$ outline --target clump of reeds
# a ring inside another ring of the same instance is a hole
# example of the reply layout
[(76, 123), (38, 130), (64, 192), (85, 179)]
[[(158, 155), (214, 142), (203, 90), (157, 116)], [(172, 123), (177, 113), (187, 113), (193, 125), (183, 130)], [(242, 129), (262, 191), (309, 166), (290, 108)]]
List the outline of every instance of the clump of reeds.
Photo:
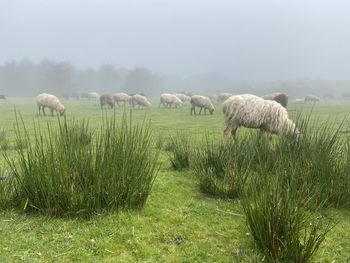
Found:
[(177, 133), (176, 135), (171, 137), (170, 139), (170, 143), (171, 147), (168, 148), (170, 148), (169, 159), (174, 170), (179, 170), (187, 168), (189, 168), (191, 163), (191, 159), (193, 152), (193, 146), (194, 146), (192, 142), (191, 137), (183, 133)]
[(105, 117), (102, 128), (94, 133), (94, 139), (86, 121), (79, 121), (74, 124), (69, 124), (66, 119), (62, 121), (58, 119), (58, 128), (48, 124), (45, 128), (35, 123), (35, 130), (33, 139), (29, 134), (23, 123), (17, 122), (17, 140), (26, 143), (25, 147), (18, 148), (16, 160), (6, 156), (15, 184), (15, 202), (22, 205), (24, 209), (57, 216), (66, 215), (80, 215), (89, 216), (98, 212), (122, 209), (133, 209), (142, 207), (146, 201), (158, 170), (157, 159), (158, 154), (154, 151), (152, 137), (149, 125), (144, 123), (133, 125), (124, 112), (122, 123), (117, 124), (115, 115), (110, 118)]
[(258, 181), (249, 185), (242, 196), (242, 205), (246, 217), (247, 225), (252, 237), (258, 248), (269, 262), (301, 262), (305, 263), (310, 261), (324, 239), (331, 226), (325, 219), (320, 216), (316, 216), (308, 212), (308, 205), (312, 198), (300, 192), (297, 185), (289, 184), (283, 174), (281, 177), (275, 174), (266, 175), (258, 176)]

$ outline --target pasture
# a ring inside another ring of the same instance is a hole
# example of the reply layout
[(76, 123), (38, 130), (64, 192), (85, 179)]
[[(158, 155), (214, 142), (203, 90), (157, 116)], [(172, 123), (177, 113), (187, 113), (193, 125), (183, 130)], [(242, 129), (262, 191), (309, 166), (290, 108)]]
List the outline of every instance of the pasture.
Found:
[[(191, 116), (189, 102), (181, 109), (158, 108), (159, 101), (155, 98), (150, 109), (132, 110), (133, 123), (148, 122), (156, 145), (154, 150), (159, 152), (159, 171), (145, 205), (142, 209), (98, 214), (89, 219), (56, 217), (27, 213), (15, 208), (5, 208), (0, 211), (0, 262), (7, 262), (133, 262), (261, 262), (263, 255), (259, 253), (246, 224), (246, 219), (239, 199), (224, 199), (205, 194), (200, 191), (199, 183), (191, 169), (174, 170), (169, 159), (170, 152), (166, 150), (166, 146), (175, 135), (187, 136), (192, 139), (191, 147), (195, 147), (208, 138), (215, 141), (222, 141), (223, 119), (220, 104), (215, 104), (214, 115)], [(346, 262), (350, 260), (350, 212), (349, 207), (338, 208), (329, 207), (322, 209), (322, 215), (332, 220), (335, 224), (330, 230), (313, 259), (317, 262)], [(15, 144), (15, 110), (19, 113), (30, 134), (34, 132), (34, 124), (37, 120), (44, 128), (46, 123), (57, 126), (57, 117), (39, 116), (34, 98), (28, 99), (10, 98), (6, 101), (0, 103), (1, 140), (8, 144), (7, 154), (12, 158), (17, 154), (13, 149)], [(287, 108), (293, 119), (300, 113), (310, 117), (311, 128), (316, 131), (326, 123), (335, 131), (343, 123), (340, 132), (341, 136), (348, 137), (350, 129), (346, 116), (350, 111), (350, 102), (323, 102), (316, 104), (290, 104)], [(66, 108), (66, 117), (69, 124), (86, 118), (91, 129), (96, 131), (102, 124), (103, 115), (111, 116), (115, 113), (117, 121), (121, 121), (124, 112), (123, 108), (101, 110), (97, 101), (62, 101)], [(239, 139), (247, 133), (255, 133), (242, 128), (238, 130)], [(4, 157), (1, 155), (1, 165), (5, 167)], [(129, 115), (129, 107), (125, 109)]]

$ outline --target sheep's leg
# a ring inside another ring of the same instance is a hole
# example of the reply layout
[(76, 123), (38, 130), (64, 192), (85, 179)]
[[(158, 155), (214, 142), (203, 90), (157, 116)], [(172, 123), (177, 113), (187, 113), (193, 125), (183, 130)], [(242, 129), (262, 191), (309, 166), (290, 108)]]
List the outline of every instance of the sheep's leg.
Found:
[(229, 130), (229, 126), (227, 125), (225, 125), (223, 134), (224, 140), (224, 145), (228, 144), (227, 143), (227, 138)]
[(51, 110), (51, 116), (53, 116), (53, 109), (49, 109)]
[(43, 115), (45, 116), (46, 114), (44, 108), (45, 110), (45, 106), (42, 106)]
[(204, 108), (204, 113), (206, 116), (206, 108)]
[(272, 148), (272, 134), (270, 133), (268, 134), (269, 144), (269, 150), (273, 149)]
[(201, 115), (201, 114), (203, 107), (200, 107), (199, 115)]
[(192, 106), (191, 109), (191, 116), (192, 114), (192, 110), (194, 113), (195, 116), (196, 114), (195, 109), (196, 108)]

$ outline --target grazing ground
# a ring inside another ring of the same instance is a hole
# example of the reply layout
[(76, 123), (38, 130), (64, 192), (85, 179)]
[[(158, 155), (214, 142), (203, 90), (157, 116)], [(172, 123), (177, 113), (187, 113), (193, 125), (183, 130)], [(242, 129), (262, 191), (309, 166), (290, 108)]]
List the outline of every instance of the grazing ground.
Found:
[[(249, 235), (239, 201), (229, 201), (212, 198), (200, 193), (195, 177), (187, 170), (173, 172), (166, 151), (161, 151), (159, 161), (161, 168), (145, 207), (139, 211), (126, 212), (98, 215), (89, 220), (52, 218), (42, 216), (25, 214), (18, 210), (0, 210), (0, 262), (156, 262), (257, 262), (262, 260), (262, 256), (256, 252), (254, 243)], [(189, 116), (190, 108), (188, 104), (181, 109), (169, 109), (159, 108), (156, 99), (152, 108), (145, 110), (134, 110), (132, 115), (134, 122), (146, 121), (151, 123), (155, 140), (160, 139), (167, 141), (170, 135), (180, 132), (186, 132), (199, 142), (207, 136), (212, 136), (221, 141), (223, 124), (223, 115), (219, 104), (215, 105), (216, 109), (213, 115), (201, 116)], [(314, 258), (315, 262), (350, 262), (350, 210), (327, 209), (324, 214), (333, 219), (337, 224), (328, 234)], [(43, 126), (46, 122), (57, 123), (57, 117), (39, 117), (34, 99), (10, 99), (0, 103), (0, 131), (12, 146), (14, 139), (15, 110), (20, 113), (24, 123), (29, 130), (33, 128), (33, 122), (38, 121)], [(346, 116), (350, 111), (350, 102), (324, 102), (314, 105), (292, 104), (287, 108), (293, 118), (300, 112), (305, 115), (310, 115), (315, 129), (324, 122), (334, 123), (334, 130), (345, 120), (341, 132), (348, 136), (350, 129)], [(100, 127), (103, 114), (113, 115), (113, 110), (100, 110), (98, 103), (91, 101), (64, 101), (68, 121), (86, 118), (92, 128)], [(123, 114), (123, 108), (118, 108), (115, 112), (117, 118)], [(241, 134), (248, 131), (242, 129), (237, 133)], [(1, 166), (4, 163), (1, 155)]]

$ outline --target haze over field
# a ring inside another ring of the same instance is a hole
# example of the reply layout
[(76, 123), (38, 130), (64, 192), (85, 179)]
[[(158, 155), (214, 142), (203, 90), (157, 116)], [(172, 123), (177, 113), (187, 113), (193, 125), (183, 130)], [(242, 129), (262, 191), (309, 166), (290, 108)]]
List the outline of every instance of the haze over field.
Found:
[[(89, 67), (98, 70), (101, 65), (111, 64), (121, 72), (121, 68), (131, 70), (135, 68), (147, 68), (152, 73), (170, 75), (165, 82), (170, 83), (159, 88), (164, 90), (179, 86), (196, 90), (198, 85), (217, 86), (219, 90), (226, 90), (232, 86), (231, 80), (240, 81), (257, 81), (303, 79), (350, 79), (350, 32), (348, 28), (350, 21), (350, 3), (345, 0), (305, 0), (286, 1), (268, 0), (264, 1), (252, 0), (184, 1), (157, 0), (141, 1), (90, 1), (82, 0), (70, 1), (66, 0), (58, 1), (31, 0), (25, 1), (1, 1), (0, 8), (0, 23), (1, 41), (0, 66), (12, 61), (20, 62), (25, 58), (38, 64), (44, 57), (56, 62), (69, 61), (79, 69), (84, 70)], [(187, 84), (179, 84), (180, 79), (190, 79), (210, 71), (209, 76), (200, 77), (203, 81), (195, 87)], [(76, 89), (81, 90), (81, 84), (75, 83)], [(342, 84), (342, 92), (346, 86)], [(119, 86), (114, 82), (114, 88)]]

